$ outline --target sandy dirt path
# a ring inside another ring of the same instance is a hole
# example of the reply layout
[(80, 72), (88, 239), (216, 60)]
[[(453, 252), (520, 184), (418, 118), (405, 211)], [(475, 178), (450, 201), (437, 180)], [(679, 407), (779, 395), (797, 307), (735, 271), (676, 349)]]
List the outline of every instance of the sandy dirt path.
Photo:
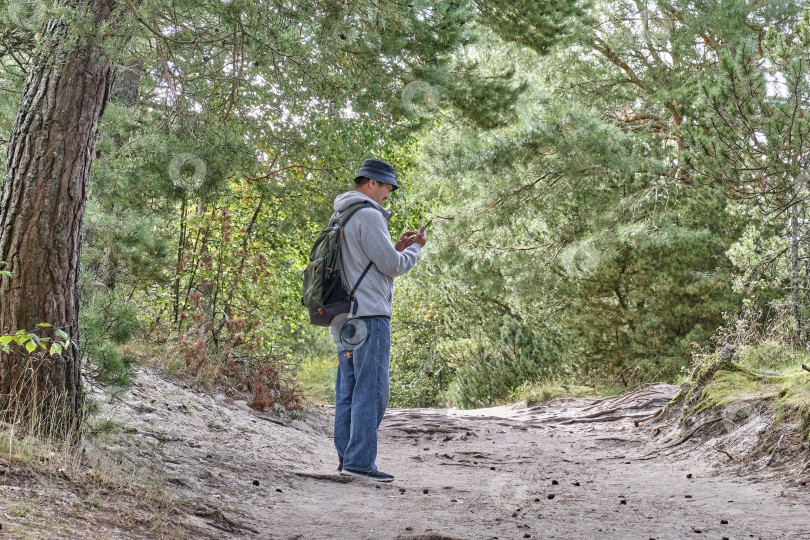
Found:
[(337, 461), (331, 437), (331, 408), (325, 407), (306, 421), (280, 425), (274, 416), (254, 413), (219, 396), (203, 395), (144, 370), (130, 396), (106, 411), (131, 431), (104, 449), (111, 455), (118, 454), (189, 503), (190, 513), (177, 512), (171, 520), (186, 529), (189, 537), (295, 539), (406, 539), (633, 538), (637, 539), (728, 538), (810, 538), (810, 491), (797, 481), (771, 476), (744, 475), (721, 464), (721, 453), (682, 447), (664, 450), (647, 429), (633, 427), (633, 420), (654, 410), (670, 398), (676, 388), (662, 385), (628, 396), (597, 402), (566, 400), (531, 408), (503, 407), (475, 410), (389, 409), (381, 427), (378, 466), (397, 478), (390, 484), (370, 483), (336, 474)]

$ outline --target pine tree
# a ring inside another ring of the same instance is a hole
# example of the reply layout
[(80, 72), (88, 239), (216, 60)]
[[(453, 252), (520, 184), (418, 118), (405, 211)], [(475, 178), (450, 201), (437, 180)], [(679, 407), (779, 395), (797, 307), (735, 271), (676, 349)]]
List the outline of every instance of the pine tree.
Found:
[(49, 21), (42, 33), (41, 45), (32, 57), (25, 88), (10, 135), (0, 208), (0, 259), (6, 262), (10, 276), (4, 276), (0, 282), (0, 328), (5, 333), (34, 328), (42, 322), (54, 325), (44, 331), (47, 337), (56, 337), (51, 328), (63, 329), (72, 340), (72, 345), (60, 354), (32, 364), (26, 364), (22, 350), (0, 354), (0, 405), (5, 412), (10, 409), (9, 400), (19, 400), (28, 415), (35, 409), (53, 422), (55, 431), (72, 431), (80, 422), (83, 396), (77, 342), (81, 228), (85, 205), (86, 189), (97, 132), (97, 122), (103, 115), (114, 78), (114, 65), (101, 51), (107, 30), (121, 24), (122, 14), (116, 2), (93, 1), (66, 5), (75, 19), (70, 22), (65, 18)]
[[(805, 9), (799, 20), (774, 21), (761, 39), (744, 41), (734, 49), (722, 51), (719, 69), (702, 83), (696, 122), (689, 131), (691, 165), (704, 181), (718, 186), (734, 197), (743, 212), (751, 216), (750, 233), (770, 229), (786, 244), (782, 252), (770, 256), (769, 268), (746, 269), (749, 280), (768, 274), (778, 277), (781, 271), (773, 271), (784, 263), (786, 273), (782, 287), (788, 293), (793, 325), (792, 345), (806, 342), (807, 283), (806, 234), (808, 188), (807, 159), (810, 152), (810, 90), (806, 76), (808, 68), (807, 51), (810, 10)], [(762, 305), (771, 295), (764, 295), (756, 304)], [(772, 237), (757, 238), (767, 243)]]
[(768, 28), (789, 26), (798, 11), (792, 2), (753, 3), (741, 1), (697, 5), (687, 2), (619, 2), (595, 2), (582, 25), (571, 25), (561, 46), (548, 48), (534, 33), (544, 22), (527, 7), (505, 12), (498, 20), (518, 20), (513, 32), (497, 31), (501, 41), (487, 44), (492, 70), (514, 66), (517, 78), (528, 85), (508, 126), (485, 132), (442, 126), (426, 135), (424, 167), (433, 176), (446, 177), (451, 188), (437, 185), (429, 193), (441, 198), (440, 215), (450, 216), (436, 269), (443, 284), (432, 291), (445, 311), (444, 350), (460, 370), (467, 363), (481, 389), (459, 390), (482, 396), (504, 397), (527, 378), (555, 376), (544, 364), (500, 384), (495, 395), (490, 392), (494, 376), (484, 368), (509, 357), (504, 316), (544, 342), (557, 344), (545, 354), (559, 375), (575, 369), (586, 380), (624, 383), (674, 377), (689, 360), (690, 346), (705, 345), (726, 312), (736, 310), (740, 298), (731, 285), (734, 268), (726, 253), (742, 235), (744, 218), (729, 201), (725, 187), (704, 182), (692, 162), (696, 142), (690, 131), (705, 119), (702, 86), (724, 72), (723, 58), (752, 44), (756, 62)]

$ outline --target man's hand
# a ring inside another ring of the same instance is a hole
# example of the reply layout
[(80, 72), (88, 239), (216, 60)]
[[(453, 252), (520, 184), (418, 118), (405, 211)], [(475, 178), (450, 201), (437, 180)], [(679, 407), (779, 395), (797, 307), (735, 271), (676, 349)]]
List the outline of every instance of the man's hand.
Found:
[(407, 231), (401, 236), (395, 245), (396, 251), (401, 252), (408, 247), (413, 244), (415, 236), (419, 234), (417, 231)]
[(426, 238), (426, 229), (427, 225), (423, 225), (420, 229), (415, 235), (412, 240), (412, 243), (418, 243), (423, 248), (426, 243), (427, 239)]

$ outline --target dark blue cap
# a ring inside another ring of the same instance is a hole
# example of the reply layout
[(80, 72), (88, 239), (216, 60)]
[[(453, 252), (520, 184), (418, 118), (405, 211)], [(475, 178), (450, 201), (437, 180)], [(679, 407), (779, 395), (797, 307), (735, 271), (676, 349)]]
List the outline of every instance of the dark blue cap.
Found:
[(377, 181), (390, 184), (394, 186), (394, 190), (398, 189), (398, 185), (396, 181), (396, 176), (394, 168), (390, 163), (376, 159), (365, 159), (355, 178), (365, 177), (373, 179)]

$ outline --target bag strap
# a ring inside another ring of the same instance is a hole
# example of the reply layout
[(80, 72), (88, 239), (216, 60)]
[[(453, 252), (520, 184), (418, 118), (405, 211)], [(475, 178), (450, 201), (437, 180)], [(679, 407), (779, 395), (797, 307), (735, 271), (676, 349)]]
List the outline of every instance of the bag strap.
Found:
[(337, 223), (341, 229), (345, 226), (346, 222), (359, 210), (367, 206), (371, 208), (371, 204), (365, 201), (361, 201), (351, 205), (344, 211), (340, 217), (336, 216), (337, 212), (334, 213), (330, 219), (330, 224)]
[(362, 281), (366, 275), (373, 265), (373, 262), (369, 262), (369, 263), (366, 267), (353, 288), (350, 293), (351, 300), (355, 300), (352, 309), (351, 314), (354, 315), (356, 314), (358, 307), (358, 302), (354, 298), (354, 294)]
[[(340, 248), (339, 261), (342, 254), (342, 245), (343, 237), (342, 230), (349, 218), (362, 208), (372, 206), (371, 204), (365, 201), (360, 201), (349, 206), (338, 219), (334, 214), (332, 220), (337, 220), (341, 230), (340, 241)], [(364, 278), (373, 265), (373, 262), (369, 262), (349, 294), (351, 299), (355, 301), (350, 314), (355, 315), (358, 308), (358, 303), (354, 298), (354, 294)]]

